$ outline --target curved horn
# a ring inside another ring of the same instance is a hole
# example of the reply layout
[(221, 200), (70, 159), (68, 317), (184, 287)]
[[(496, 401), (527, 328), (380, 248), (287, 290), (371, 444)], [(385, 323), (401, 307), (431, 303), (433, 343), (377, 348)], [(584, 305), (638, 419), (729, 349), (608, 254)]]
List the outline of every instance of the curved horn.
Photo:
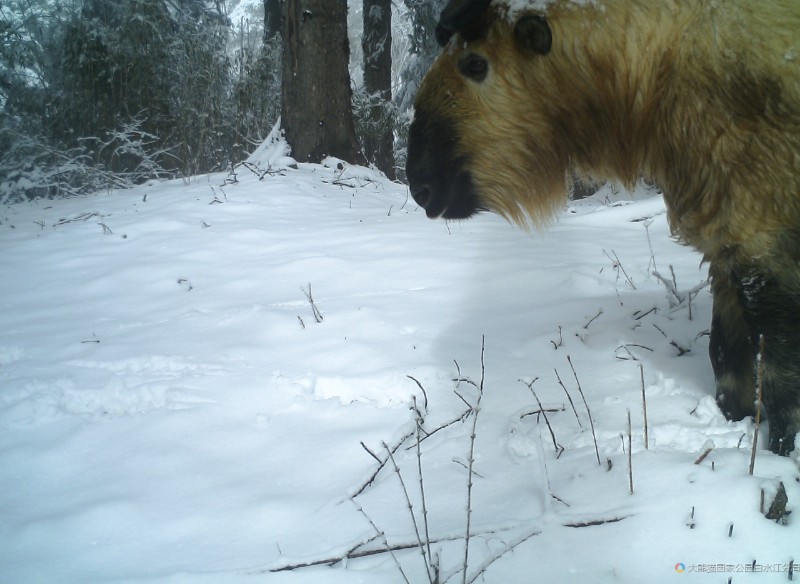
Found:
[(445, 46), (452, 36), (481, 16), (488, 8), (492, 0), (451, 0), (442, 11), (435, 33), (437, 41), (440, 46)]

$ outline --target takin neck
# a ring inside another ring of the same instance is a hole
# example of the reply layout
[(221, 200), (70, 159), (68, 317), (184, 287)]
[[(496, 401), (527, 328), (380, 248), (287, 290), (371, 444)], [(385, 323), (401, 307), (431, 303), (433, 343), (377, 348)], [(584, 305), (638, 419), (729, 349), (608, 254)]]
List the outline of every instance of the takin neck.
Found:
[[(718, 7), (713, 2), (666, 0), (606, 0), (600, 8), (590, 4), (579, 9), (561, 4), (551, 7), (553, 27), (582, 27), (591, 22), (585, 41), (562, 50), (580, 69), (562, 82), (571, 84), (571, 95), (565, 88), (559, 94), (579, 96), (567, 105), (557, 106), (556, 127), (564, 132), (570, 157), (578, 170), (598, 179), (618, 181), (629, 186), (642, 178), (654, 182), (663, 190), (673, 230), (679, 238), (711, 256), (726, 247), (750, 245), (763, 249), (767, 245), (765, 232), (777, 233), (800, 217), (796, 202), (797, 176), (785, 176), (792, 188), (774, 197), (785, 197), (786, 218), (776, 220), (767, 209), (739, 204), (749, 195), (737, 196), (736, 190), (752, 189), (752, 167), (764, 161), (780, 167), (776, 145), (790, 143), (785, 168), (793, 168), (792, 158), (800, 149), (800, 118), (796, 94), (789, 97), (781, 77), (787, 48), (763, 46), (767, 39), (794, 47), (794, 30), (762, 15), (747, 1), (727, 0)], [(771, 62), (762, 55), (777, 55)], [(758, 223), (759, 233), (751, 226)]]
[[(682, 55), (687, 47), (683, 39), (691, 35), (692, 21), (696, 21), (699, 3), (680, 3), (669, 0), (608, 0), (600, 6), (593, 3), (577, 6), (573, 0), (565, 0), (552, 6), (548, 14), (560, 46), (552, 51), (551, 73), (555, 99), (551, 116), (566, 142), (569, 157), (579, 170), (599, 179), (619, 181), (630, 186), (641, 178), (666, 178), (662, 170), (677, 153), (664, 153), (664, 139), (670, 125), (689, 121), (676, 119), (681, 114), (683, 94), (694, 90), (682, 76)], [(579, 42), (573, 41), (576, 30), (583, 33)]]

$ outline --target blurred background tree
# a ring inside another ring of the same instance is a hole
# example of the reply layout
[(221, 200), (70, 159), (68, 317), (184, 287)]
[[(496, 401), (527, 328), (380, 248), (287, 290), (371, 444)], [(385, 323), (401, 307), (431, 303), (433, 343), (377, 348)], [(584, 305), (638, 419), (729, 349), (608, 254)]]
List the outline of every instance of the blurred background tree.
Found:
[[(439, 49), (432, 35), (443, 0), (351, 0), (345, 13), (345, 2), (304, 0), (6, 0), (0, 3), (0, 202), (39, 197), (69, 196), (102, 189), (121, 188), (153, 178), (184, 177), (228, 169), (239, 162), (267, 136), (281, 115), (284, 37), (288, 26), (281, 13), (290, 6), (309, 5), (324, 23), (329, 12), (336, 29), (298, 72), (323, 68), (324, 57), (336, 55), (335, 81), (323, 81), (322, 92), (337, 107), (315, 122), (347, 128), (346, 146), (321, 150), (356, 163), (368, 161), (391, 177), (403, 178), (406, 134), (417, 84)], [(300, 142), (288, 137), (300, 160)], [(331, 98), (334, 84), (345, 97)], [(334, 74), (333, 65), (321, 73)]]

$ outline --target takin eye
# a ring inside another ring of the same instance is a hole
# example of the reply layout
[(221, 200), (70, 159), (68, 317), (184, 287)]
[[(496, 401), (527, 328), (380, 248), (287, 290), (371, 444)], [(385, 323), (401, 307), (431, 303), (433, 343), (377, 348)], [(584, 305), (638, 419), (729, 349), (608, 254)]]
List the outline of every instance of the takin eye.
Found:
[(463, 75), (475, 81), (479, 82), (484, 80), (488, 72), (489, 65), (486, 59), (476, 54), (472, 53), (461, 58), (458, 64), (458, 68)]

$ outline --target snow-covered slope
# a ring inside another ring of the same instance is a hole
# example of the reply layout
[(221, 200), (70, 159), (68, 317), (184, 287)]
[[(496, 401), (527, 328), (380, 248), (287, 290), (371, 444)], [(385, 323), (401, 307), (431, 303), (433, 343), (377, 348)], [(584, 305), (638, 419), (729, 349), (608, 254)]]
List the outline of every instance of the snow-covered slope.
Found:
[[(363, 168), (311, 165), (262, 174), (269, 161), (285, 165), (275, 148), (232, 176), (214, 175), (78, 199), (13, 205), (0, 212), (0, 583), (187, 582), (393, 583), (429, 581), (415, 531), (425, 538), (420, 483), (424, 487), (429, 537), (444, 580), (462, 582), (469, 465), (472, 473), (468, 575), (488, 583), (734, 581), (787, 582), (790, 560), (800, 560), (800, 521), (793, 514), (783, 526), (759, 513), (761, 488), (768, 506), (782, 481), (792, 509), (800, 499), (797, 462), (759, 451), (753, 477), (748, 476), (752, 422), (727, 423), (716, 407), (706, 343), (711, 301), (699, 255), (670, 241), (661, 197), (642, 188), (633, 199), (607, 188), (591, 200), (574, 204), (543, 234), (523, 233), (490, 214), (464, 223), (430, 222), (404, 189)], [(412, 544), (409, 550), (278, 572), (271, 570), (387, 546), (378, 529), (392, 546)], [(654, 269), (694, 300), (680, 303), (654, 275)], [(646, 392), (649, 444), (644, 443), (642, 375)], [(631, 412), (632, 474), (628, 467), (627, 412)], [(414, 506), (416, 529), (394, 463)], [(421, 443), (417, 451), (415, 418), (422, 418)]]

